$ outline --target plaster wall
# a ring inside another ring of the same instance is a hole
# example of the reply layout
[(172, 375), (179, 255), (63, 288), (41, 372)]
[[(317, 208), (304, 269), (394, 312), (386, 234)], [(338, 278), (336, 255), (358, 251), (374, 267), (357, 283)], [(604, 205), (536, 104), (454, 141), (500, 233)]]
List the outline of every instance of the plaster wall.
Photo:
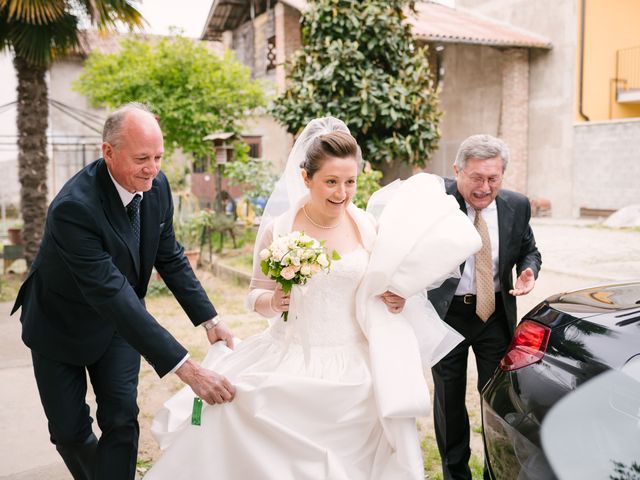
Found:
[(553, 217), (573, 217), (578, 215), (579, 208), (573, 203), (573, 126), (576, 97), (575, 93), (577, 21), (577, 1), (571, 0), (457, 0), (456, 5), (550, 38), (553, 46), (552, 50), (530, 49), (529, 80), (528, 174), (527, 189), (528, 196), (548, 199), (551, 203)]
[(443, 113), (441, 121), (441, 137), (438, 148), (427, 167), (427, 171), (443, 176), (453, 176), (453, 163), (460, 143), (468, 136), (479, 133), (486, 133), (497, 136), (499, 127), (502, 89), (501, 52), (491, 47), (459, 44), (446, 44), (443, 51), (442, 75), (440, 83), (439, 107)]
[[(617, 76), (616, 69), (616, 52), (621, 49), (627, 49), (631, 47), (640, 47), (640, 31), (637, 26), (640, 18), (640, 3), (636, 0), (590, 0), (586, 2), (583, 90), (583, 111), (591, 121), (636, 117), (640, 117), (640, 103), (631, 104), (619, 103), (616, 100), (614, 80)], [(620, 86), (630, 83), (638, 89), (640, 80), (640, 51), (626, 51), (627, 64), (623, 65), (620, 74)], [(576, 109), (576, 121), (585, 121)], [(576, 53), (576, 64), (579, 65), (579, 47)], [(580, 95), (577, 88), (575, 94)]]
[[(4, 203), (5, 208), (10, 205), (17, 207), (19, 203), (19, 197), (20, 187), (18, 179), (18, 156), (16, 131), (16, 108), (15, 104), (0, 109), (0, 169), (2, 173), (0, 177), (0, 209)], [(0, 107), (15, 101), (17, 96), (16, 91), (17, 81), (10, 54), (2, 53), (0, 57), (0, 99)]]
[(282, 172), (286, 163), (287, 158), (293, 142), (293, 138), (272, 116), (265, 114), (251, 116), (245, 123), (244, 131), (248, 135), (256, 135), (261, 137), (262, 147), (262, 158), (266, 161), (270, 161), (276, 172)]
[[(57, 61), (51, 68), (49, 74), (49, 99), (65, 105), (60, 109), (51, 104), (49, 108), (49, 133), (52, 146), (50, 155), (49, 196), (50, 200), (54, 197), (68, 179), (87, 164), (95, 160), (101, 156), (101, 144), (102, 126), (107, 115), (104, 109), (94, 109), (90, 107), (86, 98), (80, 94), (72, 90), (71, 83), (77, 79), (82, 69), (82, 63), (80, 59), (68, 59)], [(88, 120), (84, 115), (90, 115), (92, 120)], [(63, 109), (72, 114), (64, 113)]]

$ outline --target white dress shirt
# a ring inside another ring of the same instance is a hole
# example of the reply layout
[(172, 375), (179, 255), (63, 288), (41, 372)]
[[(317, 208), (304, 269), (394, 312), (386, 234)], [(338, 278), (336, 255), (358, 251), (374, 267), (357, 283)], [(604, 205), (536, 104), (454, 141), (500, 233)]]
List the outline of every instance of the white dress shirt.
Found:
[[(481, 214), (486, 223), (491, 243), (492, 260), (493, 268), (494, 289), (496, 292), (500, 291), (499, 270), (499, 234), (498, 219), (496, 201), (494, 200), (485, 208), (481, 210)], [(456, 290), (455, 295), (476, 294), (475, 269), (475, 256), (473, 255), (466, 260), (463, 272), (460, 281)], [(467, 216), (471, 219), (472, 224), (475, 220), (475, 210), (470, 204), (466, 203)]]
[[(144, 197), (144, 192), (135, 192), (131, 193), (118, 183), (111, 174), (107, 167), (110, 177), (120, 197), (126, 211), (126, 206), (130, 203), (136, 194), (141, 195), (141, 203)], [(185, 363), (188, 358), (191, 358), (188, 352), (183, 359), (168, 373), (175, 373), (176, 370)]]

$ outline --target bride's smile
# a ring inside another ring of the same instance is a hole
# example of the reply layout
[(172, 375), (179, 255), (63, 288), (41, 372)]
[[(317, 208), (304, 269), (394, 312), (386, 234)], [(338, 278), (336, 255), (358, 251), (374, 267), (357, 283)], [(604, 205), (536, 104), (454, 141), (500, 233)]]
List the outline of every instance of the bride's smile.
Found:
[(356, 182), (358, 170), (357, 160), (351, 156), (344, 158), (329, 157), (325, 159), (311, 177), (304, 169), (302, 173), (305, 184), (309, 189), (310, 198), (305, 211), (315, 223), (325, 226), (334, 225), (344, 214), (356, 191)]

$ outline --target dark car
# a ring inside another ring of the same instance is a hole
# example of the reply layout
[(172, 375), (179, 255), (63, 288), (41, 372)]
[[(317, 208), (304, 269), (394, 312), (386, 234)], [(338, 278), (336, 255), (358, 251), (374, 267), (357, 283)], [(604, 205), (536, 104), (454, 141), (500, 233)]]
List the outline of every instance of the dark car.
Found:
[[(619, 370), (640, 354), (640, 282), (590, 288), (561, 294), (549, 298), (525, 315), (517, 327), (511, 344), (494, 375), (483, 389), (481, 394), (483, 431), (488, 467), (493, 478), (499, 480), (552, 479), (557, 478), (542, 447), (541, 438), (541, 426), (548, 412), (559, 400), (604, 372)], [(638, 459), (640, 464), (640, 445), (638, 445)]]

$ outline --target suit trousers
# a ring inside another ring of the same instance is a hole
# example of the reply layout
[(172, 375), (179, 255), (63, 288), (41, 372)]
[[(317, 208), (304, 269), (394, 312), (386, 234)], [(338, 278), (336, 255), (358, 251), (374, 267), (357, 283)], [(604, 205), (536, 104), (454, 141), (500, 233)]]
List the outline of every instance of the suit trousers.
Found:
[(478, 374), (477, 388), (479, 392), (489, 380), (507, 349), (511, 339), (500, 293), (496, 293), (496, 312), (484, 323), (475, 313), (475, 302), (466, 305), (460, 298), (455, 297), (444, 320), (464, 336), (464, 340), (432, 368), (434, 384), (434, 418), (436, 438), (442, 461), (444, 480), (471, 480), (472, 476), (469, 468), (470, 450), (470, 429), (468, 413), (465, 405), (467, 377), (467, 364), (469, 347), (473, 349), (476, 359)]
[[(106, 351), (96, 363), (87, 366), (67, 364), (50, 359), (32, 351), (34, 371), (42, 404), (47, 417), (51, 441), (63, 458), (75, 480), (86, 479), (104, 480), (123, 479), (134, 479), (135, 475), (139, 434), (137, 396), (137, 389), (140, 364), (140, 355), (119, 334), (115, 333)], [(92, 429), (93, 420), (90, 415), (90, 409), (86, 402), (87, 384), (87, 372), (96, 397), (98, 425), (102, 433), (97, 445)]]

